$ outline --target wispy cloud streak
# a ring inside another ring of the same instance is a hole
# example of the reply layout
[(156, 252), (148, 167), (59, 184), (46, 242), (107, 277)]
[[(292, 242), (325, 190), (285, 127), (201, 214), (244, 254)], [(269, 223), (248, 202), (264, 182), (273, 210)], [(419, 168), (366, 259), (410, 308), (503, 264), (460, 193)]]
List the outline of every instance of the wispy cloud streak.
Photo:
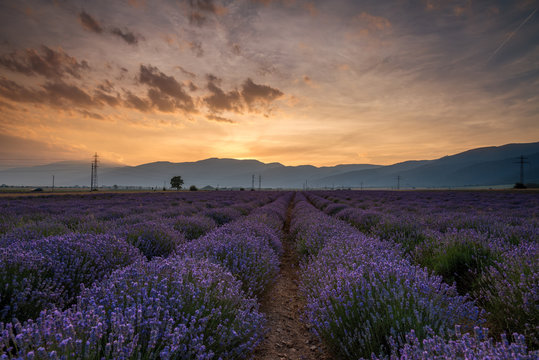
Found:
[(532, 11), (524, 21), (520, 23), (520, 24), (515, 30), (510, 33), (498, 47), (489, 57), (487, 61), (488, 62), (509, 42), (524, 25), (532, 18), (537, 11), (537, 8)]

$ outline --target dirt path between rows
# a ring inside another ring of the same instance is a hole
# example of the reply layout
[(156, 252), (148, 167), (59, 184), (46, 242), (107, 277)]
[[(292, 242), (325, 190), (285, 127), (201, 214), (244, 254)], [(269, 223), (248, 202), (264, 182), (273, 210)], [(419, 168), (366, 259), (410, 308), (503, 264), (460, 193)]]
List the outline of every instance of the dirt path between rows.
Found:
[(284, 251), (281, 261), (280, 272), (276, 281), (260, 299), (261, 311), (265, 313), (268, 321), (267, 325), (268, 329), (265, 340), (257, 349), (254, 354), (254, 360), (304, 360), (313, 359), (326, 360), (331, 358), (318, 339), (310, 332), (307, 325), (301, 318), (304, 312), (305, 302), (298, 293), (299, 275), (299, 259), (289, 232), (293, 201), (287, 211), (282, 240)]

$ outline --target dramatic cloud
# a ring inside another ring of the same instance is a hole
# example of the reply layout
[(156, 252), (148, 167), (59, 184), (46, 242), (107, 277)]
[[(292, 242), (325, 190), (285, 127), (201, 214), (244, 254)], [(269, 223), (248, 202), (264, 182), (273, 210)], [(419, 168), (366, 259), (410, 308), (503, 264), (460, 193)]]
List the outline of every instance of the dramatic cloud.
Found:
[(60, 107), (67, 105), (79, 107), (84, 107), (99, 106), (100, 104), (95, 102), (93, 98), (86, 92), (78, 87), (61, 81), (52, 82), (48, 82), (41, 86), (41, 89), (27, 88), (18, 84), (13, 81), (4, 78), (0, 78), (0, 95), (13, 101), (40, 104), (46, 104)]
[(162, 73), (157, 67), (141, 65), (138, 79), (140, 83), (152, 87), (149, 90), (148, 95), (153, 105), (163, 112), (171, 112), (177, 109), (187, 112), (195, 112), (194, 102), (190, 95), (184, 90), (184, 86), (173, 77)]
[(78, 18), (83, 28), (87, 30), (95, 33), (100, 34), (103, 32), (103, 29), (97, 20), (96, 20), (90, 15), (84, 11), (83, 11), (79, 14)]
[(122, 39), (127, 43), (131, 45), (135, 45), (138, 43), (139, 39), (137, 35), (136, 35), (132, 32), (126, 29), (124, 31), (118, 28), (114, 28), (111, 30), (111, 34), (115, 35), (121, 38)]
[(56, 82), (52, 83), (47, 83), (42, 87), (45, 91), (42, 95), (48, 97), (50, 102), (58, 105), (62, 105), (65, 103), (61, 100), (65, 100), (69, 103), (76, 106), (89, 107), (95, 105), (95, 104), (91, 96), (83, 90), (76, 86), (62, 82)]
[(125, 100), (124, 105), (130, 108), (133, 108), (139, 111), (144, 112), (149, 112), (151, 109), (151, 105), (148, 101), (137, 96), (129, 91), (126, 91), (126, 96)]
[(69, 75), (80, 80), (82, 71), (89, 70), (89, 64), (85, 61), (80, 62), (75, 58), (70, 56), (61, 49), (54, 50), (42, 45), (39, 52), (33, 49), (28, 49), (11, 53), (0, 57), (0, 66), (8, 69), (12, 71), (21, 73), (27, 75), (41, 75), (49, 79), (59, 79)]
[(214, 0), (188, 0), (189, 10), (188, 15), (190, 23), (200, 26), (206, 22), (208, 15), (222, 15), (226, 13), (226, 8), (222, 6), (217, 4)]
[(254, 83), (249, 77), (242, 85), (241, 93), (244, 100), (250, 106), (259, 103), (267, 105), (282, 96), (283, 92), (279, 90), (266, 85), (261, 85)]
[(243, 108), (242, 99), (240, 94), (237, 90), (233, 90), (228, 92), (224, 92), (218, 85), (220, 83), (220, 79), (219, 79), (212, 74), (208, 75), (208, 80), (207, 89), (210, 91), (211, 95), (205, 97), (204, 101), (210, 110), (214, 112), (229, 111), (240, 113)]
[(94, 93), (94, 99), (99, 102), (103, 104), (105, 104), (109, 106), (114, 107), (118, 106), (121, 102), (121, 101), (120, 97), (116, 94), (116, 96), (113, 96), (104, 92), (100, 90), (96, 90)]
[[(89, 14), (82, 10), (78, 17), (79, 21), (85, 30), (93, 32), (97, 34), (103, 34), (104, 30), (101, 24)], [(122, 30), (118, 27), (113, 27), (105, 31), (117, 37), (118, 37), (130, 45), (136, 45), (142, 37), (139, 35), (137, 35), (133, 32), (127, 29)]]
[(205, 116), (209, 120), (218, 122), (222, 123), (226, 123), (233, 124), (237, 122), (230, 119), (218, 116), (211, 114)]
[(230, 111), (242, 114), (245, 108), (254, 111), (254, 105), (258, 105), (266, 108), (269, 104), (283, 95), (281, 91), (266, 85), (260, 85), (255, 83), (249, 78), (245, 80), (241, 87), (241, 92), (235, 89), (227, 92), (224, 91), (218, 86), (222, 80), (210, 74), (208, 77), (207, 89), (210, 91), (211, 95), (204, 97), (204, 102), (212, 112)]
[(176, 66), (175, 68), (179, 69), (183, 74), (188, 76), (192, 78), (196, 78), (196, 74), (194, 74), (194, 73), (187, 70), (181, 66)]

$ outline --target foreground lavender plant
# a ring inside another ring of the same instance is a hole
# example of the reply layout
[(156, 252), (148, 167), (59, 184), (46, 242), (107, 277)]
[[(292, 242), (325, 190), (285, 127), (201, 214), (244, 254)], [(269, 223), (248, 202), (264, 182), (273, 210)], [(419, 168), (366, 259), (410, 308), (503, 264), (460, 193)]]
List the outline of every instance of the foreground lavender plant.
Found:
[(506, 335), (502, 333), (501, 341), (495, 342), (491, 339), (487, 337), (488, 329), (476, 327), (472, 335), (469, 333), (461, 334), (459, 327), (457, 325), (454, 338), (448, 340), (436, 335), (432, 334), (421, 342), (413, 330), (406, 337), (406, 343), (400, 347), (394, 345), (392, 349), (391, 360), (430, 360), (463, 359), (517, 360), (533, 360), (539, 358), (539, 351), (528, 351), (524, 336), (516, 333), (512, 334), (513, 341), (509, 342)]
[(264, 237), (264, 233), (271, 233), (271, 228), (260, 231), (255, 230), (265, 226), (257, 223), (255, 229), (249, 221), (239, 221), (222, 227), (180, 247), (177, 253), (186, 254), (193, 257), (205, 258), (215, 263), (222, 265), (242, 282), (244, 291), (257, 295), (261, 293), (276, 276), (279, 269), (279, 260), (277, 254), (270, 245), (271, 238)]
[(188, 259), (175, 257), (144, 263), (138, 263), (116, 272), (104, 282), (83, 292), (76, 307), (65, 311), (45, 311), (34, 321), (29, 321), (25, 324), (0, 324), (0, 352), (3, 358), (41, 359), (56, 358), (99, 359), (238, 359), (247, 357), (261, 340), (264, 318), (258, 311), (256, 302), (245, 297), (240, 283), (221, 267), (203, 260)]
[(477, 296), (480, 302), (489, 313), (488, 320), (496, 333), (512, 333), (517, 332), (526, 336), (527, 343), (535, 349), (539, 349), (539, 245), (535, 243), (523, 243), (502, 254), (500, 259), (486, 269), (480, 279), (480, 287), (477, 292)]
[(63, 308), (74, 302), (76, 297), (79, 293), (81, 284), (91, 285), (95, 281), (100, 279), (117, 269), (142, 259), (139, 251), (122, 240), (110, 235), (71, 234), (60, 236), (54, 236), (33, 241), (22, 241), (11, 244), (8, 248), (0, 248), (0, 321), (9, 321), (13, 318), (17, 318), (22, 321), (37, 316), (42, 309), (54, 307)]
[(174, 230), (171, 225), (163, 221), (147, 221), (139, 223), (125, 226), (120, 230), (118, 231), (118, 235), (125, 238), (128, 242), (138, 248), (149, 259), (156, 256), (165, 257), (172, 253), (176, 247), (186, 241), (182, 234), (175, 231)]
[(322, 234), (320, 242), (326, 244), (303, 264), (301, 289), (307, 300), (307, 317), (316, 334), (320, 336), (338, 358), (355, 359), (373, 354), (389, 354), (391, 341), (402, 344), (407, 333), (413, 328), (421, 339), (427, 336), (427, 328), (432, 328), (436, 334), (442, 335), (451, 332), (455, 324), (462, 322), (475, 324), (479, 322), (479, 310), (464, 297), (457, 295), (455, 288), (443, 283), (441, 277), (432, 276), (425, 270), (412, 264), (402, 257), (400, 248), (392, 243), (368, 237), (355, 231), (343, 222), (333, 221), (323, 221), (327, 215), (316, 214), (317, 210), (301, 200), (294, 221), (300, 235), (308, 228), (312, 234)]
[(174, 229), (175, 229), (183, 234), (187, 240), (192, 240), (197, 238), (203, 235), (217, 226), (217, 224), (212, 218), (198, 215), (192, 216), (180, 216), (174, 219)]

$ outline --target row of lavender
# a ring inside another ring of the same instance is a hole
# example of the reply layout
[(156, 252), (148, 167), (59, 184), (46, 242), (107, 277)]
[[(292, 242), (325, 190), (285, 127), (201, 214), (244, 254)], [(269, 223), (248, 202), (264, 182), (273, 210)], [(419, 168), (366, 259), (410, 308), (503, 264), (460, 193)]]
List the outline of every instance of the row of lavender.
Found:
[(517, 332), (525, 335), (528, 343), (532, 348), (539, 349), (539, 253), (539, 194), (525, 194), (505, 192), (333, 192), (329, 193), (310, 193), (309, 198), (315, 205), (329, 214), (346, 221), (365, 233), (398, 243), (411, 261), (425, 267), (444, 278), (447, 283), (455, 283), (460, 294), (470, 294), (487, 313), (486, 318), (493, 335)]
[(298, 196), (294, 209), (291, 230), (295, 236), (298, 251), (304, 255), (301, 289), (307, 300), (307, 318), (316, 333), (337, 357), (345, 359), (370, 358), (419, 359), (442, 358), (511, 358), (530, 359), (539, 357), (539, 352), (528, 352), (523, 335), (513, 334), (514, 343), (509, 343), (504, 336), (501, 342), (496, 343), (486, 337), (487, 330), (482, 328), (484, 313), (467, 296), (459, 295), (455, 287), (447, 285), (441, 277), (410, 261), (397, 243), (365, 235), (344, 222), (324, 214), (313, 206), (302, 196)]
[(414, 263), (425, 267), (442, 277), (448, 284), (455, 283), (459, 293), (471, 295), (479, 306), (486, 310), (486, 319), (492, 335), (497, 337), (503, 333), (520, 333), (525, 335), (528, 345), (533, 349), (538, 349), (539, 319), (539, 223), (537, 217), (539, 213), (539, 196), (535, 194), (519, 194), (503, 192), (318, 192), (308, 194), (310, 201), (329, 214), (346, 221), (364, 233), (397, 243), (408, 259)]
[[(191, 358), (241, 358), (247, 356), (262, 338), (264, 317), (259, 313), (254, 295), (260, 294), (278, 272), (278, 257), (281, 251), (280, 236), (285, 210), (291, 195), (284, 195), (272, 203), (254, 210), (247, 216), (215, 229), (191, 242), (184, 242), (175, 247), (168, 258), (155, 257), (152, 261), (146, 261), (141, 254), (133, 253), (128, 262), (133, 263), (116, 271), (102, 281), (83, 289), (75, 305), (63, 311), (59, 308), (43, 311), (38, 317), (23, 324), (16, 321), (1, 325), (0, 352), (7, 358)], [(108, 244), (102, 243), (104, 253), (109, 252)], [(125, 238), (113, 236), (119, 243)], [(80, 271), (93, 269), (79, 268)], [(49, 237), (49, 241), (58, 239)], [(81, 258), (89, 257), (85, 253)]]
[(119, 194), (91, 196), (87, 195), (4, 199), (1, 213), (2, 222), (9, 230), (0, 236), (0, 321), (11, 321), (14, 317), (21, 321), (36, 317), (42, 309), (54, 306), (63, 309), (72, 304), (80, 291), (81, 284), (89, 285), (115, 270), (140, 259), (139, 249), (148, 260), (155, 256), (168, 256), (177, 246), (201, 235), (219, 225), (237, 218), (253, 209), (270, 201), (276, 195), (265, 193), (241, 195), (235, 201), (230, 193), (216, 193), (213, 198), (206, 193), (160, 194), (144, 194)]
[[(210, 219), (214, 226), (223, 224), (248, 213), (255, 208), (275, 199), (276, 195), (271, 193), (229, 192), (156, 192), (158, 193), (106, 194), (54, 195), (34, 197), (3, 198), (0, 202), (0, 245), (18, 239), (26, 240), (37, 239), (52, 235), (61, 235), (73, 232), (78, 233), (109, 233), (120, 227), (126, 227), (130, 225), (154, 221), (177, 222), (185, 216), (195, 219), (202, 216), (204, 220)], [(188, 238), (196, 234), (185, 234)]]

